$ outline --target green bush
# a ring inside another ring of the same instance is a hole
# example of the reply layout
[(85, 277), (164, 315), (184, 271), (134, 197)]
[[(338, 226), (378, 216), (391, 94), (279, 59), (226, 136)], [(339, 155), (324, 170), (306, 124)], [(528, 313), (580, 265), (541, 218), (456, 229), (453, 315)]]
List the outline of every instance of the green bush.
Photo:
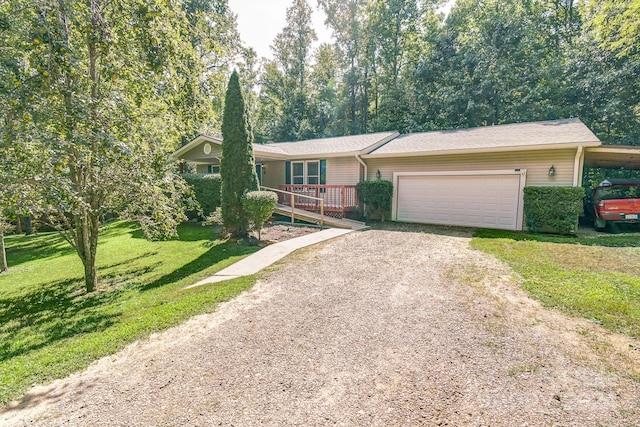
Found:
[(258, 231), (258, 238), (261, 239), (260, 233), (263, 225), (266, 221), (273, 213), (279, 198), (275, 192), (267, 191), (252, 191), (246, 193), (242, 198), (242, 205), (245, 211), (249, 215), (249, 220), (254, 229)]
[(391, 204), (393, 193), (393, 182), (386, 180), (377, 179), (359, 182), (356, 186), (359, 202), (366, 204), (366, 215), (368, 219), (371, 214), (378, 216), (384, 221), (386, 213), (387, 217), (391, 210)]
[[(221, 177), (217, 174), (183, 174), (182, 176), (194, 191), (195, 197), (199, 204), (202, 210), (202, 216), (206, 217), (214, 213), (221, 204)], [(189, 218), (194, 218), (199, 215), (195, 212), (188, 212)]]
[(584, 187), (525, 187), (524, 192), (524, 208), (525, 222), (529, 231), (536, 232), (553, 232), (564, 235), (571, 234), (575, 234), (577, 231), (579, 216), (583, 208), (582, 202), (585, 195)]

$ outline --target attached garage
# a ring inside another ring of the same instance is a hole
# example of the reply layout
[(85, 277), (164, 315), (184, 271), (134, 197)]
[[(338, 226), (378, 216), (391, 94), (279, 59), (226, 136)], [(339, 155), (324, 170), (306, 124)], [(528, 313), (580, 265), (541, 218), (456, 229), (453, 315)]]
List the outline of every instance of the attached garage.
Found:
[(500, 171), (447, 171), (443, 172), (395, 173), (393, 178), (395, 191), (393, 211), (393, 219), (398, 221), (492, 228), (498, 229), (517, 230), (522, 229), (522, 189), (526, 181), (526, 170), (502, 170)]
[(396, 221), (513, 230), (524, 229), (523, 200), (524, 188), (528, 186), (579, 186), (581, 182), (585, 150), (601, 146), (601, 141), (578, 119), (557, 120), (401, 135), (361, 158), (367, 163), (367, 175), (369, 179), (379, 178), (392, 180), (394, 187), (391, 217)]

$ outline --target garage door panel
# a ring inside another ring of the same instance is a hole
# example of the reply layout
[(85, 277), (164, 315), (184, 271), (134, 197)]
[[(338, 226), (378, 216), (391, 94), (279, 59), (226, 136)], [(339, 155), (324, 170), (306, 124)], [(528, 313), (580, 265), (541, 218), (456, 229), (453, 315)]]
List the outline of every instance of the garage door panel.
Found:
[(397, 221), (510, 229), (518, 229), (518, 222), (521, 174), (480, 174), (478, 175), (402, 175), (397, 178)]

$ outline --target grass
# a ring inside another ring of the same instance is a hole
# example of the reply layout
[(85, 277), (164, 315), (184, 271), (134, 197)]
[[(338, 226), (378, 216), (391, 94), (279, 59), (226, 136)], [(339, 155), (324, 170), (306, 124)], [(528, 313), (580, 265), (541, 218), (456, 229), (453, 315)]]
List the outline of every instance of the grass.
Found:
[(574, 316), (578, 316), (595, 321), (611, 331), (625, 334), (640, 339), (640, 238), (637, 234), (624, 236), (600, 235), (592, 237), (565, 237), (491, 230), (477, 230), (471, 243), (473, 247), (496, 256), (507, 263), (522, 276), (524, 288), (545, 306), (557, 309)]
[(254, 283), (255, 277), (242, 278), (186, 290), (184, 287), (216, 272), (258, 249), (218, 240), (213, 228), (190, 224), (179, 227), (179, 239), (163, 242), (149, 242), (128, 222), (115, 222), (104, 227), (101, 231), (97, 265), (100, 281), (97, 293), (87, 294), (83, 291), (82, 264), (73, 250), (55, 233), (45, 233), (35, 236), (10, 236), (6, 238), (9, 272), (0, 275), (0, 405), (20, 396), (32, 385), (63, 377), (86, 366), (99, 357), (113, 353), (131, 342), (176, 324), (196, 314), (213, 311), (220, 302), (231, 298)]

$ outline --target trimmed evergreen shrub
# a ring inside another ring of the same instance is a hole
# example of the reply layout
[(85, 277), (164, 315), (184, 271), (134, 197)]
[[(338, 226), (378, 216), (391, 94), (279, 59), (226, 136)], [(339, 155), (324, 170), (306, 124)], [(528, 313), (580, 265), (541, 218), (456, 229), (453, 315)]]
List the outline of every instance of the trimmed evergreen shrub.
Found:
[(242, 204), (246, 213), (248, 214), (250, 222), (253, 226), (254, 229), (258, 231), (258, 238), (261, 239), (261, 230), (263, 225), (273, 213), (279, 198), (275, 192), (267, 191), (252, 191), (245, 194), (242, 198)]
[(360, 182), (356, 185), (356, 189), (359, 201), (367, 206), (366, 207), (365, 215), (368, 219), (371, 215), (381, 218), (384, 222), (385, 216), (389, 216), (391, 209), (391, 204), (393, 193), (393, 183), (388, 180), (377, 179), (375, 180), (368, 180)]
[(581, 187), (524, 187), (524, 209), (525, 223), (529, 231), (536, 232), (554, 232), (560, 234), (576, 234), (578, 226), (579, 216), (583, 209), (583, 199), (585, 195), (585, 190)]
[[(214, 213), (221, 204), (221, 179), (219, 175), (215, 174), (183, 174), (182, 177), (190, 186), (194, 192), (196, 200), (197, 200), (202, 210), (202, 216), (206, 217)], [(199, 215), (195, 212), (187, 212), (189, 218), (194, 218)]]
[(222, 179), (222, 193), (221, 209), (225, 229), (231, 236), (242, 237), (248, 235), (249, 219), (242, 205), (242, 196), (248, 191), (258, 190), (258, 180), (255, 168), (255, 162), (252, 145), (253, 137), (248, 115), (248, 111), (239, 82), (238, 74), (235, 70), (230, 77), (225, 97), (225, 104), (221, 129), (223, 138), (220, 172)]

